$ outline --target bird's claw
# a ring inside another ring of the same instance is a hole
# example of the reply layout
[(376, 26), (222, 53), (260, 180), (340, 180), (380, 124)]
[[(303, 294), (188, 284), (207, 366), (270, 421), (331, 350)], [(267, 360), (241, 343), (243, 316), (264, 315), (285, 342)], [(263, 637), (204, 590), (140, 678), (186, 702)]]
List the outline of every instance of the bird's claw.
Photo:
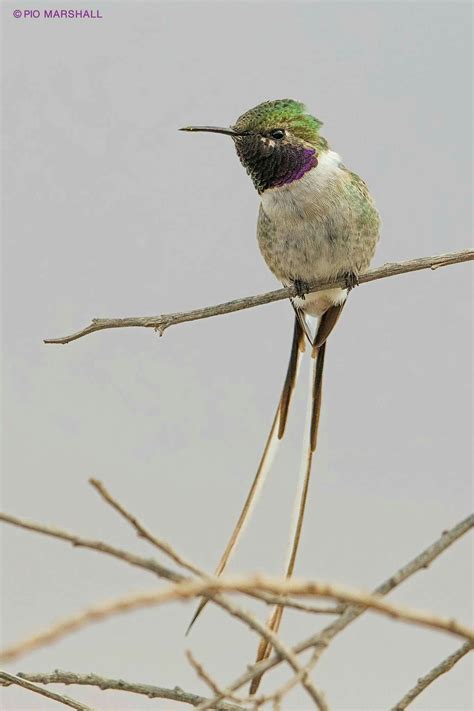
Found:
[(297, 296), (304, 300), (305, 298), (305, 294), (309, 292), (310, 287), (309, 283), (303, 280), (299, 279), (294, 279), (292, 283), (296, 291)]
[(355, 287), (359, 285), (359, 280), (358, 275), (354, 272), (347, 272), (344, 277), (346, 287), (349, 293), (349, 291), (350, 291)]

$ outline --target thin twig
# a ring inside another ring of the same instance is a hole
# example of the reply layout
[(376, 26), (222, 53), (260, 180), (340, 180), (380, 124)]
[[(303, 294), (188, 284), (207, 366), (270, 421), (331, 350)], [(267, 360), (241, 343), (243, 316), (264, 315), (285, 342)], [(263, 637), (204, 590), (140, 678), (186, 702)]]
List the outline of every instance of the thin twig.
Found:
[[(58, 684), (92, 686), (105, 690), (117, 690), (145, 696), (151, 699), (156, 698), (161, 698), (197, 706), (207, 700), (203, 697), (184, 691), (178, 687), (170, 689), (147, 684), (126, 682), (120, 679), (112, 679), (92, 674), (78, 674), (71, 672), (57, 670), (52, 673), (18, 673), (18, 679), (45, 684)], [(242, 706), (222, 702), (218, 702), (212, 707), (218, 711), (244, 711)], [(81, 706), (76, 708), (85, 709), (89, 707)], [(16, 682), (8, 680), (7, 684)]]
[[(101, 481), (92, 478), (88, 481), (98, 492), (105, 501), (133, 526), (139, 536), (145, 539), (183, 568), (203, 578), (212, 579), (207, 573), (187, 559), (166, 541), (153, 534), (127, 509), (112, 495)], [(309, 605), (283, 597), (255, 591), (252, 596), (270, 605), (280, 604), (293, 609), (314, 614), (341, 614), (345, 609), (345, 605), (335, 605), (317, 606)]]
[(67, 696), (43, 688), (23, 677), (8, 673), (4, 671), (0, 671), (0, 684), (5, 686), (10, 685), (16, 685), (24, 688), (32, 692), (43, 696), (75, 709), (78, 711), (95, 711), (92, 707), (83, 704)]
[[(48, 344), (66, 344), (94, 332), (109, 329), (136, 327), (152, 328), (159, 331), (162, 336), (164, 331), (171, 326), (182, 323), (230, 313), (289, 298), (297, 295), (297, 291), (293, 286), (257, 295), (238, 299), (213, 306), (189, 311), (166, 314), (154, 316), (119, 318), (94, 318), (90, 325), (70, 335), (58, 338), (43, 340)], [(359, 275), (358, 279), (361, 284), (406, 273), (428, 269), (434, 270), (442, 267), (474, 260), (474, 250), (464, 250), (464, 251), (420, 258), (397, 263), (389, 263)], [(308, 294), (330, 288), (347, 286), (344, 278), (327, 282), (315, 282), (309, 285)]]
[(222, 690), (217, 683), (198, 660), (194, 656), (190, 650), (186, 650), (186, 656), (190, 664), (193, 668), (197, 675), (211, 690), (215, 694), (221, 695), (224, 697), (237, 701), (228, 690)]
[(200, 576), (205, 574), (200, 569), (175, 551), (173, 547), (165, 541), (157, 537), (145, 528), (145, 526), (111, 495), (102, 482), (92, 477), (89, 482), (107, 503), (112, 506), (115, 510), (131, 524), (136, 531), (138, 535), (146, 540), (162, 552), (169, 556), (174, 562), (191, 572)]
[[(297, 673), (291, 678), (270, 697), (276, 698), (281, 701), (300, 681), (299, 675)], [(308, 676), (319, 659), (320, 653), (319, 647), (318, 649), (313, 650), (313, 653), (310, 658), (306, 665), (302, 669), (302, 673)]]
[[(387, 601), (380, 595), (376, 595), (324, 582), (293, 579), (282, 579), (256, 575), (244, 577), (223, 577), (210, 580), (185, 580), (162, 589), (124, 596), (111, 601), (97, 604), (50, 627), (23, 641), (3, 650), (0, 654), (0, 660), (12, 660), (27, 652), (57, 640), (93, 622), (106, 619), (114, 615), (179, 600), (183, 600), (221, 592), (249, 592), (253, 590), (263, 590), (283, 595), (287, 593), (306, 596), (327, 597), (359, 607), (368, 608), (383, 615), (425, 627), (441, 630), (474, 642), (474, 630), (452, 618), (443, 617), (433, 613), (410, 608)], [(277, 647), (281, 644), (278, 638), (263, 626), (272, 645), (276, 642)], [(294, 653), (290, 652), (288, 658), (294, 670), (299, 672), (300, 666), (297, 660), (293, 662)], [(323, 639), (327, 641), (327, 632)]]
[[(251, 613), (243, 610), (227, 597), (217, 594), (214, 590), (214, 581), (220, 582), (218, 578), (212, 580), (208, 579), (201, 581), (201, 585), (207, 585), (211, 586), (210, 591), (203, 594), (209, 595), (215, 604), (219, 605), (233, 616), (239, 619), (246, 624), (261, 637), (268, 641), (275, 648), (282, 660), (286, 661), (297, 675), (299, 675), (301, 668), (297, 655), (271, 630), (267, 626), (263, 624)], [(328, 711), (328, 707), (325, 701), (324, 695), (316, 688), (311, 680), (305, 676), (299, 676), (303, 687), (314, 702), (317, 709), (321, 711)]]
[[(75, 547), (82, 547), (117, 558), (133, 566), (147, 570), (162, 578), (175, 582), (183, 581), (185, 577), (158, 563), (153, 559), (145, 558), (112, 546), (102, 541), (87, 539), (78, 535), (59, 528), (38, 523), (0, 512), (0, 521), (28, 530), (71, 543)], [(300, 611), (318, 614), (340, 614), (345, 606), (312, 606), (279, 596), (256, 592), (255, 597), (268, 604), (282, 604)], [(163, 551), (171, 555), (170, 551), (174, 551), (172, 556), (174, 560), (181, 559), (181, 565), (184, 559), (171, 548), (168, 543), (161, 541)]]
[(278, 688), (275, 692), (257, 697), (253, 697), (254, 702), (256, 707), (259, 708), (266, 703), (273, 702), (274, 707), (281, 708), (281, 703), (283, 699), (297, 684), (301, 682), (301, 678), (310, 674), (313, 668), (319, 659), (320, 653), (319, 648), (314, 650), (309, 660), (299, 673), (292, 676), (285, 684)]
[[(264, 638), (271, 642), (293, 669), (304, 687), (319, 709), (323, 711), (327, 708), (322, 693), (318, 691), (307, 677), (301, 674), (298, 659), (284, 643), (267, 627), (263, 625), (250, 613), (237, 606), (225, 596), (209, 593), (208, 597), (225, 610), (242, 621), (254, 631), (261, 634)], [(134, 528), (138, 534), (174, 560), (175, 562), (206, 580), (212, 583), (212, 578), (199, 568), (177, 553), (173, 547), (163, 539), (159, 539), (144, 527), (145, 526), (111, 495), (102, 482), (90, 478), (90, 483), (98, 491), (102, 498), (124, 517)], [(268, 598), (265, 592), (256, 595), (261, 599)]]
[(347, 605), (343, 604), (315, 605), (306, 604), (284, 596), (258, 591), (252, 591), (249, 595), (254, 598), (262, 601), (269, 605), (281, 605), (294, 610), (321, 615), (340, 615), (347, 609)]
[[(431, 563), (449, 547), (474, 526), (474, 514), (471, 514), (451, 529), (443, 532), (441, 536), (432, 544), (377, 587), (372, 594), (383, 596), (389, 593), (400, 584), (420, 570), (428, 568)], [(293, 652), (300, 653), (312, 647), (324, 649), (332, 639), (367, 610), (363, 607), (350, 605), (341, 616), (321, 631), (304, 640), (294, 647)], [(232, 683), (226, 686), (233, 692), (250, 682), (254, 678), (263, 674), (281, 663), (280, 656), (276, 653), (269, 658), (251, 666)], [(210, 703), (199, 706), (199, 711), (205, 711), (214, 707), (211, 705), (220, 699), (216, 696)]]
[(0, 513), (0, 521), (8, 523), (21, 528), (39, 533), (71, 543), (73, 546), (87, 548), (119, 559), (133, 566), (148, 570), (156, 575), (169, 581), (178, 582), (182, 580), (182, 576), (156, 562), (154, 559), (147, 559), (114, 547), (102, 541), (87, 539), (59, 528), (36, 523), (4, 513)]
[(457, 650), (432, 669), (429, 673), (419, 679), (416, 685), (411, 689), (407, 693), (393, 708), (392, 711), (402, 711), (408, 707), (411, 703), (417, 697), (432, 683), (439, 677), (447, 672), (463, 657), (473, 649), (473, 644), (468, 641)]
[[(249, 613), (241, 610), (231, 602), (218, 595), (218, 590), (240, 590), (245, 580), (240, 579), (237, 587), (227, 584), (224, 579), (214, 579), (213, 581), (203, 580), (185, 580), (164, 590), (157, 590), (140, 594), (134, 594), (93, 606), (76, 615), (70, 617), (33, 636), (26, 640), (0, 651), (0, 661), (11, 661), (25, 654), (68, 635), (89, 624), (100, 621), (114, 615), (161, 604), (174, 600), (183, 600), (212, 593), (215, 602), (250, 626), (258, 635), (264, 637), (278, 652), (282, 659), (285, 659), (297, 674), (301, 669), (297, 656), (270, 630)], [(322, 698), (309, 679), (302, 679), (301, 683), (321, 711), (326, 711), (327, 707)], [(248, 585), (249, 590), (254, 586)]]
[[(76, 546), (86, 547), (99, 552), (109, 554), (135, 566), (143, 568), (174, 582), (187, 582), (189, 579), (168, 569), (152, 560), (143, 558), (113, 547), (101, 541), (92, 541), (60, 529), (38, 524), (5, 514), (0, 514), (0, 520), (20, 527), (67, 541)], [(282, 659), (286, 659), (295, 672), (300, 668), (297, 658), (286, 645), (253, 615), (237, 606), (233, 602), (218, 594), (204, 592), (214, 603), (226, 610), (230, 614), (244, 622), (248, 627), (269, 641), (279, 653)], [(158, 543), (158, 539), (154, 537), (113, 499), (102, 484), (102, 492), (106, 494), (105, 498), (130, 521), (134, 520), (134, 526), (139, 525), (143, 531)], [(170, 555), (171, 545), (161, 541), (159, 543), (163, 550)], [(256, 595), (261, 598), (268, 597), (264, 602), (271, 602), (276, 596), (268, 596), (263, 592)], [(308, 693), (318, 695), (309, 682), (303, 686), (308, 686)], [(174, 559), (185, 561), (174, 550), (173, 552)], [(206, 580), (213, 580), (206, 575)], [(73, 623), (71, 631), (75, 628)]]
[[(111, 555), (135, 566), (147, 569), (163, 578), (177, 582), (192, 582), (187, 578), (168, 569), (152, 560), (142, 558), (99, 541), (92, 541), (60, 529), (38, 524), (5, 514), (0, 514), (0, 520), (20, 527), (67, 541), (76, 546), (80, 546)], [(230, 614), (244, 622), (252, 630), (269, 641), (279, 653), (283, 659), (287, 660), (294, 671), (299, 671), (299, 664), (297, 658), (286, 645), (263, 624), (252, 615), (221, 595), (211, 592), (202, 594), (208, 596), (216, 604), (226, 610)], [(109, 503), (114, 502), (114, 508), (122, 512), (130, 523), (133, 517), (118, 504), (102, 486), (102, 490), (107, 494)], [(309, 682), (304, 684), (310, 695), (317, 694)], [(73, 626), (67, 628), (72, 632), (76, 627), (76, 622), (73, 618), (67, 622)], [(163, 543), (163, 550), (169, 554), (171, 549), (169, 544)], [(94, 611), (89, 621), (96, 620)], [(181, 559), (173, 550), (173, 555)], [(213, 580), (206, 576), (206, 581)], [(14, 658), (7, 654), (8, 659)], [(134, 527), (139, 523), (135, 521)], [(14, 652), (14, 657), (18, 655)]]

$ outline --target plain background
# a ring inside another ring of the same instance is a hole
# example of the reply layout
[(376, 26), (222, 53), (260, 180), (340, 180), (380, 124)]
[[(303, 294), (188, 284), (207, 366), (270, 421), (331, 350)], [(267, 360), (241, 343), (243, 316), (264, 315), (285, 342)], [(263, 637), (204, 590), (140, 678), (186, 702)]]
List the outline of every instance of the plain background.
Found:
[[(323, 132), (347, 165), (367, 180), (383, 218), (382, 238), (374, 265), (467, 248), (471, 240), (471, 6), (466, 3), (99, 3), (103, 20), (14, 19), (13, 8), (47, 8), (39, 3), (3, 3), (3, 135), (4, 165), (3, 263), (3, 508), (9, 512), (99, 538), (146, 555), (153, 554), (93, 491), (86, 480), (94, 475), (151, 528), (209, 571), (215, 566), (252, 478), (272, 418), (287, 361), (293, 312), (286, 302), (169, 329), (162, 339), (147, 329), (97, 333), (64, 347), (43, 345), (42, 338), (69, 334), (96, 316), (146, 315), (193, 308), (278, 287), (258, 253), (254, 232), (259, 199), (226, 137), (178, 133), (178, 127), (191, 123), (231, 124), (240, 113), (263, 100), (289, 96), (304, 101), (325, 124)], [(356, 290), (329, 345), (321, 432), (297, 573), (366, 588), (375, 586), (470, 512), (471, 502), (471, 264), (366, 284)], [(92, 627), (10, 665), (12, 671), (68, 669), (208, 693), (183, 657), (188, 646), (223, 685), (231, 681), (255, 657), (256, 637), (216, 609), (208, 608), (189, 639), (183, 635), (194, 606), (179, 604), (122, 616)], [(94, 553), (5, 526), (2, 553), (2, 640), (9, 643), (95, 602), (157, 585), (151, 576)], [(334, 709), (388, 709), (425, 672), (460, 645), (454, 637), (366, 615), (341, 635), (321, 660), (315, 679)], [(278, 461), (231, 570), (281, 572), (299, 460), (306, 380), (303, 375)], [(395, 591), (391, 599), (469, 621), (471, 614), (471, 544), (468, 535), (431, 566)], [(469, 709), (472, 691), (469, 660), (465, 659), (414, 703), (413, 709)], [(175, 704), (72, 686), (59, 689), (101, 709), (172, 709)], [(57, 705), (20, 689), (4, 689), (2, 709), (53, 709)], [(329, 620), (310, 619), (288, 613), (281, 634), (294, 643)], [(308, 709), (308, 698), (299, 689), (286, 701), (286, 709)], [(269, 689), (289, 676), (283, 665), (262, 688)], [(77, 2), (62, 7), (93, 7)]]

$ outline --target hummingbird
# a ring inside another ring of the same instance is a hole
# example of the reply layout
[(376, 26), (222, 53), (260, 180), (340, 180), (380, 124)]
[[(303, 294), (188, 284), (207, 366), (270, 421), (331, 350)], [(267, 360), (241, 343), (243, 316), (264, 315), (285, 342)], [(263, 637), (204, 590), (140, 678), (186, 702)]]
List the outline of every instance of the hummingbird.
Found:
[[(358, 284), (358, 276), (368, 269), (379, 239), (380, 217), (365, 183), (357, 174), (348, 169), (320, 132), (323, 123), (308, 112), (304, 103), (290, 99), (280, 99), (261, 103), (242, 114), (232, 127), (189, 126), (179, 130), (218, 133), (232, 138), (238, 156), (260, 197), (257, 231), (258, 246), (267, 265), (282, 285), (294, 287), (296, 295), (291, 301), (295, 316), (289, 363), (273, 423), (254, 479), (232, 534), (216, 569), (216, 575), (221, 575), (229, 562), (269, 469), (278, 443), (284, 436), (292, 396), (296, 383), (301, 357), (307, 341), (312, 363), (307, 426), (293, 524), (289, 539), (289, 551), (284, 576), (292, 577), (300, 541), (313, 457), (316, 449), (321, 406), (323, 372), (327, 339), (339, 318), (351, 289)], [(342, 279), (346, 285), (308, 294), (310, 284), (315, 281), (334, 281)], [(278, 633), (284, 608), (276, 604), (266, 625), (274, 632)], [(271, 644), (262, 638), (257, 653), (257, 662), (270, 656)], [(207, 603), (203, 598), (190, 624), (189, 630)], [(255, 694), (261, 677), (254, 677), (249, 693)]]

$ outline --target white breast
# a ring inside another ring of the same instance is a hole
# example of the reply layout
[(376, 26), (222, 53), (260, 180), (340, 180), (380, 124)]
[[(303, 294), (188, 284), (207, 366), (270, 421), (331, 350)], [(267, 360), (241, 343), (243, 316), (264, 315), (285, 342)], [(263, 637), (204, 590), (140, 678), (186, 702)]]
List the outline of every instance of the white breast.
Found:
[[(336, 152), (329, 150), (321, 154), (317, 167), (307, 172), (301, 179), (286, 185), (266, 190), (262, 196), (262, 204), (266, 214), (272, 219), (294, 219), (296, 213), (309, 218), (317, 211), (318, 203), (320, 209), (325, 207), (324, 198), (332, 184), (337, 183), (342, 175), (341, 158)], [(322, 203), (317, 199), (319, 195), (322, 199)]]
[[(345, 263), (347, 259), (346, 249), (339, 255), (330, 242), (328, 235), (328, 217), (333, 228), (337, 228), (338, 221), (344, 219), (337, 197), (340, 193), (339, 183), (346, 178), (341, 165), (341, 157), (335, 152), (330, 150), (321, 154), (316, 167), (306, 173), (301, 179), (287, 185), (266, 190), (261, 197), (263, 210), (270, 219), (275, 229), (275, 251), (279, 253), (284, 244), (285, 255), (283, 261), (289, 273), (309, 282), (320, 279), (329, 280), (341, 271), (341, 260)], [(313, 295), (308, 295), (304, 301), (297, 299), (299, 307), (314, 315), (321, 315), (331, 304), (343, 302), (347, 294), (345, 289), (335, 289), (327, 292), (318, 292)], [(281, 273), (276, 275), (285, 283), (290, 283)], [(274, 265), (267, 262), (275, 273)]]

